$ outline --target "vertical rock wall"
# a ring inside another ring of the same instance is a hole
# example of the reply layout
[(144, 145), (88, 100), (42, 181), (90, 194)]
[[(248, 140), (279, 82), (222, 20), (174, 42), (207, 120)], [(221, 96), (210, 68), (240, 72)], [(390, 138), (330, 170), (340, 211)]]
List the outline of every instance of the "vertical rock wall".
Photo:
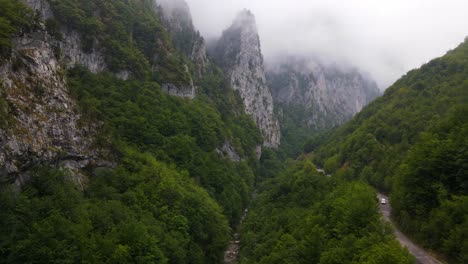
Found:
[(280, 142), (280, 132), (278, 120), (274, 117), (273, 110), (273, 100), (271, 92), (267, 85), (266, 80), (260, 42), (254, 16), (250, 11), (246, 10), (239, 13), (231, 27), (224, 31), (221, 38), (218, 42), (213, 54), (217, 63), (224, 68), (233, 89), (238, 91), (243, 101), (246, 112), (251, 115), (259, 128), (263, 134), (265, 146), (275, 148), (279, 146)]

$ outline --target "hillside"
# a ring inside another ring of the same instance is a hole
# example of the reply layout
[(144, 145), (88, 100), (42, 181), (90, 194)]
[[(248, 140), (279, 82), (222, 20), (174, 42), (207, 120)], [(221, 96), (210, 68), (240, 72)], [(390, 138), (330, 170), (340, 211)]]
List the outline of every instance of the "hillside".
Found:
[(290, 155), (297, 155), (302, 149), (304, 142), (316, 134), (339, 126), (349, 120), (380, 94), (379, 90), (375, 82), (355, 67), (332, 64), (327, 64), (316, 58), (282, 56), (270, 63), (266, 74), (268, 85), (271, 88), (276, 111), (281, 124), (282, 148)]
[(111, 263), (219, 263), (229, 240), (231, 226), (238, 222), (253, 187), (258, 145), (264, 141), (254, 122), (244, 111), (241, 98), (225, 83), (223, 72), (214, 65), (204, 67), (203, 76), (194, 70), (191, 59), (176, 49), (167, 30), (161, 22), (155, 1), (66, 1), (27, 0), (25, 5), (13, 0), (1, 0), (0, 25), (6, 34), (1, 34), (0, 131), (0, 263), (64, 263), (68, 262)]
[(407, 264), (414, 263), (413, 257), (395, 241), (391, 228), (381, 221), (374, 190), (365, 183), (341, 181), (333, 177), (329, 177), (319, 172), (308, 157), (302, 156), (298, 160), (288, 163), (284, 170), (276, 170), (274, 178), (264, 181), (260, 187), (256, 198), (252, 204), (247, 217), (241, 228), (241, 235), (242, 241), (239, 262), (243, 264), (256, 263), (289, 263), (293, 264), (310, 263), (330, 264), (335, 263), (345, 264), (364, 263), (394, 263)]
[(392, 192), (391, 202), (394, 207), (394, 217), (402, 228), (414, 236), (426, 246), (445, 254), (454, 263), (465, 263), (467, 259), (467, 234), (468, 207), (466, 203), (468, 192), (468, 176), (466, 168), (468, 161), (467, 148), (468, 108), (468, 40), (442, 57), (433, 60), (416, 70), (410, 71), (387, 90), (383, 96), (372, 103), (348, 123), (338, 129), (320, 147), (316, 148), (317, 142), (309, 142), (308, 151), (313, 151), (315, 161), (324, 167), (326, 171), (344, 179), (359, 179), (367, 181), (379, 189)]
[[(323, 134), (316, 133), (342, 123), (359, 111), (376, 95), (376, 84), (355, 70), (348, 72), (332, 68), (288, 68), (269, 79), (265, 69), (261, 40), (254, 14), (248, 10), (241, 11), (208, 52), (203, 38), (193, 25), (189, 5), (183, 0), (0, 0), (0, 263), (109, 263), (220, 264), (229, 244), (241, 249), (231, 258), (243, 263), (404, 263), (414, 263), (413, 257), (397, 243), (389, 225), (381, 221), (375, 191), (367, 182), (384, 191), (391, 191), (391, 202), (399, 225), (427, 247), (439, 251), (452, 263), (467, 263), (467, 194), (468, 40), (445, 56), (409, 73), (344, 126)], [(297, 150), (305, 137), (313, 137), (306, 147), (309, 153), (296, 158)], [(325, 168), (326, 174), (313, 163)]]

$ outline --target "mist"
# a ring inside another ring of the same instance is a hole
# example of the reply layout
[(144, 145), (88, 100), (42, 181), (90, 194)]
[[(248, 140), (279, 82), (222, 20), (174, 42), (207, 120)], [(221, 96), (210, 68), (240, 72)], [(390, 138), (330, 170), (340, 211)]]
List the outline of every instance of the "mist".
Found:
[(420, 66), (433, 58), (441, 56), (461, 43), (468, 34), (468, 0), (385, 0), (380, 1), (370, 0), (289, 0), (285, 1), (269, 0), (186, 0), (191, 10), (195, 26), (206, 39), (218, 38), (221, 34), (232, 22), (237, 12), (244, 8), (251, 10), (256, 17), (262, 48), (266, 63), (272, 63), (280, 57), (289, 56), (317, 57), (326, 62), (347, 65), (353, 65), (374, 78), (382, 91), (408, 71)]

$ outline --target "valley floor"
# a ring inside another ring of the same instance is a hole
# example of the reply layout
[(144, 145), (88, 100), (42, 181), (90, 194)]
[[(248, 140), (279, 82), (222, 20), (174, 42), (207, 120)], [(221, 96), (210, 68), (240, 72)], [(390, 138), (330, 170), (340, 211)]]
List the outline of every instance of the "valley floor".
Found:
[[(379, 209), (385, 221), (389, 222), (393, 229), (397, 240), (399, 241), (402, 246), (407, 248), (411, 254), (415, 257), (417, 264), (443, 264), (439, 261), (422, 248), (414, 243), (397, 228), (392, 222), (390, 218), (392, 209), (388, 202), (385, 204), (379, 203)], [(379, 192), (378, 197), (380, 202), (383, 197), (387, 201), (389, 201), (387, 196), (384, 195)]]

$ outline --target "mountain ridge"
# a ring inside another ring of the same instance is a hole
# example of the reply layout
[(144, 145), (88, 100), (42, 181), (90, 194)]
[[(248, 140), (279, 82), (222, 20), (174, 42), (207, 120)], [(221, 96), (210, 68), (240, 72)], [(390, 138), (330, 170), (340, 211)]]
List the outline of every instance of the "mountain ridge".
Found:
[(290, 105), (303, 107), (305, 111), (309, 113), (308, 118), (304, 122), (308, 126), (317, 130), (333, 128), (347, 121), (356, 114), (362, 110), (362, 108), (376, 98), (380, 93), (375, 82), (369, 78), (360, 73), (357, 68), (346, 68), (333, 65), (326, 65), (316, 60), (296, 57), (289, 57), (277, 62), (275, 66), (270, 66), (267, 72), (267, 81), (272, 89), (275, 102), (286, 107)]

